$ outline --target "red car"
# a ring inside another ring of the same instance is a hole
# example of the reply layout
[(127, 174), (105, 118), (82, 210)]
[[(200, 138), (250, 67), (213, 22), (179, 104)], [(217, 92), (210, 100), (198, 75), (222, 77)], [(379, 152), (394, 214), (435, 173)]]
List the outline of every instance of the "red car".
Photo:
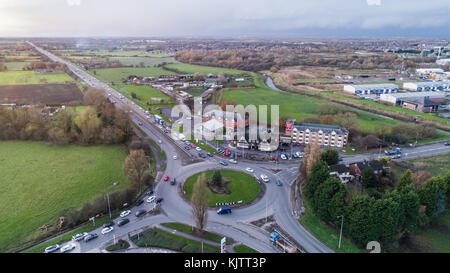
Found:
[(164, 181), (168, 181), (169, 178), (166, 174), (163, 179)]
[(193, 148), (197, 147), (196, 146), (196, 145), (192, 143), (189, 145)]
[(296, 146), (300, 146), (300, 143), (296, 143)]

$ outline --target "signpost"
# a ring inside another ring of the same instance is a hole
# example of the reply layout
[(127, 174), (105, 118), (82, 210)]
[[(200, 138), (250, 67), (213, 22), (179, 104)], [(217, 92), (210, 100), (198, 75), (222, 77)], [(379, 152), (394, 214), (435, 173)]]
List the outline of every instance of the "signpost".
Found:
[(223, 237), (221, 240), (221, 253), (226, 253), (226, 237)]

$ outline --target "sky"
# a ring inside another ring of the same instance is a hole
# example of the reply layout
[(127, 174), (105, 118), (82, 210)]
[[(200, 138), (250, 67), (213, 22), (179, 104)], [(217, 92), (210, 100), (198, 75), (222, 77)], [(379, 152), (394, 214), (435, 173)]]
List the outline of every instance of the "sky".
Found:
[(279, 38), (323, 37), (336, 38), (429, 37), (450, 38), (450, 0), (0, 0), (0, 37), (218, 37), (231, 37), (240, 38), (244, 37)]

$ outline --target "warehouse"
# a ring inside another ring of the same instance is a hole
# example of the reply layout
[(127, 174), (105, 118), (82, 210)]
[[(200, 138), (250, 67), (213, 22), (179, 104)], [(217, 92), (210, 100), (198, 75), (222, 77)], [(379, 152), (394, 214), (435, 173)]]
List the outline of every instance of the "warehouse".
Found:
[(450, 81), (444, 81), (440, 82), (407, 82), (403, 84), (403, 88), (409, 90), (422, 92), (423, 91), (449, 91), (450, 89)]
[(372, 94), (383, 94), (394, 93), (398, 91), (399, 89), (398, 85), (394, 84), (390, 84), (386, 83), (388, 84), (374, 84), (352, 85), (344, 85), (344, 91), (357, 95), (358, 95), (365, 94), (363, 95)]
[(382, 102), (394, 105), (401, 105), (403, 101), (418, 98), (418, 99), (427, 97), (431, 100), (439, 103), (444, 101), (446, 96), (445, 92), (431, 91), (429, 92), (408, 92), (404, 93), (388, 94), (384, 94), (380, 95), (380, 102)]

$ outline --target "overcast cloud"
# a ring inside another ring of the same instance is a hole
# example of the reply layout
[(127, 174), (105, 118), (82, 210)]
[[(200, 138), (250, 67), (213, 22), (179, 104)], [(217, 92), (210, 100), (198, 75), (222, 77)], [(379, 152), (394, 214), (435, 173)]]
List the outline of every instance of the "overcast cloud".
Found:
[(449, 38), (450, 34), (450, 0), (288, 0), (126, 0), (0, 0), (0, 36), (212, 36), (216, 37), (229, 36), (325, 37), (366, 37), (377, 36), (420, 37), (424, 36)]

